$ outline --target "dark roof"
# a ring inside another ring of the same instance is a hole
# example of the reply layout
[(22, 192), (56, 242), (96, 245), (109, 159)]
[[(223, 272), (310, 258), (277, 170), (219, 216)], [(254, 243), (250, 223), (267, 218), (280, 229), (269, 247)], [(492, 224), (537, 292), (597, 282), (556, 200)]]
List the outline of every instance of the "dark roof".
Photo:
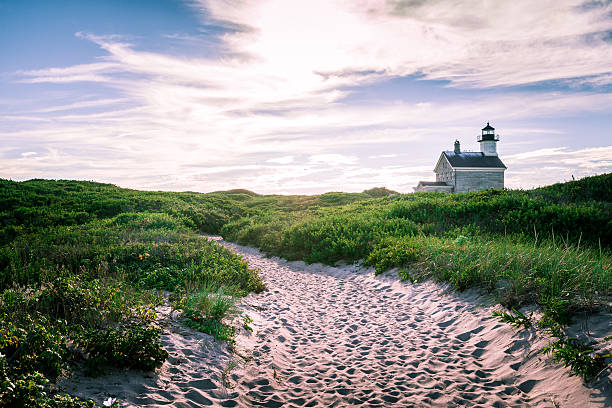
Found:
[(487, 125), (481, 130), (494, 130), (494, 127), (490, 126), (489, 122), (487, 122)]
[(453, 168), (467, 167), (482, 168), (507, 168), (499, 158), (498, 156), (486, 156), (481, 152), (462, 152), (458, 154), (453, 151), (444, 151), (443, 153)]
[(445, 182), (435, 181), (429, 182), (431, 181), (419, 181), (418, 185), (419, 184), (423, 186), (447, 186), (451, 187)]

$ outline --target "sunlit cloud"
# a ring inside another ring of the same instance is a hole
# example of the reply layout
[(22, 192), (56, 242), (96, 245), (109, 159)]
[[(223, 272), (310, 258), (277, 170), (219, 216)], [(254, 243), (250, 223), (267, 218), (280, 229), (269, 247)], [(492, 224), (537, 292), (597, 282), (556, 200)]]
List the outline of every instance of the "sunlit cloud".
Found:
[(306, 3), (281, 0), (236, 1), (218, 0), (202, 0), (193, 3), (199, 6), (205, 19), (211, 18), (237, 26), (251, 28), (226, 35), (224, 40), (231, 51), (253, 57), (258, 63), (308, 79), (312, 73), (327, 73), (326, 79), (366, 80), (382, 76), (399, 76), (420, 73), (431, 79), (444, 79), (456, 84), (479, 86), (513, 85), (554, 79), (590, 76), (609, 76), (612, 59), (612, 46), (606, 34), (612, 27), (609, 16), (612, 6), (604, 3), (591, 3), (591, 7), (584, 7), (584, 2), (575, 0), (564, 1), (548, 0), (534, 2), (526, 0), (509, 2), (456, 1), (436, 0), (428, 2), (372, 0), (353, 1), (335, 0), (314, 0)]
[(326, 164), (331, 166), (335, 166), (356, 164), (359, 159), (353, 156), (347, 156), (339, 154), (320, 154), (310, 156), (309, 162), (313, 164)]
[(509, 167), (509, 174), (516, 176), (517, 181), (521, 179), (521, 184), (514, 182), (510, 182), (510, 187), (520, 187), (524, 188), (545, 185), (551, 183), (545, 174), (553, 173), (557, 175), (557, 181), (564, 181), (604, 173), (612, 172), (612, 145), (608, 146), (571, 150), (565, 147), (543, 149), (507, 156), (503, 159)]
[[(550, 145), (555, 136), (564, 133), (555, 128), (518, 126), (513, 121), (591, 113), (610, 113), (611, 93), (593, 91), (569, 92), (547, 88), (537, 91), (512, 88), (491, 94), (475, 94), (471, 98), (433, 99), (425, 91), (417, 101), (395, 97), (373, 103), (351, 103), (350, 97), (361, 88), (408, 76), (416, 81), (443, 80), (450, 87), (468, 89), (514, 87), (546, 81), (598, 85), (609, 83), (612, 66), (612, 43), (604, 33), (612, 31), (611, 4), (598, 4), (586, 8), (578, 1), (459, 2), (438, 0), (425, 2), (370, 0), (366, 1), (206, 0), (189, 2), (205, 24), (218, 24), (228, 29), (206, 40), (217, 42), (219, 52), (212, 56), (173, 55), (143, 50), (136, 37), (78, 32), (77, 37), (97, 45), (104, 55), (89, 63), (16, 72), (22, 86), (95, 84), (104, 96), (45, 101), (45, 106), (0, 116), (12, 127), (0, 131), (0, 144), (10, 147), (0, 151), (0, 178), (59, 177), (104, 180), (136, 188), (210, 190), (241, 187), (261, 192), (317, 192), (342, 189), (354, 191), (383, 184), (407, 192), (422, 178), (429, 178), (437, 156), (457, 138), (466, 146), (475, 147), (476, 125), (487, 118), (502, 118), (512, 125), (502, 129), (501, 152), (508, 148), (504, 161), (514, 166), (508, 173), (509, 186), (526, 186), (532, 180), (526, 171), (539, 160), (559, 163), (563, 169), (601, 172), (609, 170), (608, 159), (601, 152)], [(200, 37), (168, 32), (164, 38), (196, 44)], [(548, 145), (536, 145), (525, 135), (548, 136)], [(102, 91), (110, 89), (120, 95), (109, 97)], [(24, 150), (39, 153), (24, 157)]]
[(368, 156), (369, 159), (389, 158), (397, 157), (397, 154), (380, 154), (382, 155), (378, 155)]
[(265, 162), (271, 163), (284, 164), (288, 164), (294, 162), (294, 156), (282, 156), (284, 157), (279, 157), (270, 159)]

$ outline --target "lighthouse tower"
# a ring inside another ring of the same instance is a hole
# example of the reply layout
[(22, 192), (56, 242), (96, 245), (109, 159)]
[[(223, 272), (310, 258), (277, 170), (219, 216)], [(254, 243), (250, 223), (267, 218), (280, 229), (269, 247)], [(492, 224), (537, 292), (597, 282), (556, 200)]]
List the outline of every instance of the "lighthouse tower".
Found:
[(436, 177), (436, 181), (420, 181), (414, 191), (419, 192), (452, 192), (456, 193), (480, 191), (493, 188), (498, 189), (504, 189), (504, 173), (507, 168), (500, 159), (497, 152), (496, 145), (500, 138), (495, 134), (495, 130), (488, 122), (478, 137), (478, 141), (481, 145), (481, 152), (468, 151), (462, 152), (460, 146), (460, 142), (456, 139), (453, 150), (443, 151), (440, 156), (434, 170)]
[(487, 125), (482, 129), (482, 133), (478, 138), (478, 142), (480, 143), (481, 151), (485, 156), (497, 156), (496, 142), (499, 141), (499, 136), (495, 134), (495, 130), (487, 121)]

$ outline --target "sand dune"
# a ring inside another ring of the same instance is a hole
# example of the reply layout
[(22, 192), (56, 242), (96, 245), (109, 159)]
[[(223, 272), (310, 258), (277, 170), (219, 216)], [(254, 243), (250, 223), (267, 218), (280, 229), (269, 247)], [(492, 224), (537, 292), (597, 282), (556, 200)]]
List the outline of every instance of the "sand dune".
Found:
[[(576, 407), (612, 407), (612, 383), (609, 376), (588, 388), (565, 368), (537, 352), (548, 341), (534, 330), (518, 331), (490, 317), (494, 308), (489, 300), (475, 292), (456, 294), (443, 285), (428, 283), (413, 285), (401, 283), (389, 274), (378, 277), (357, 265), (335, 268), (267, 258), (255, 249), (222, 243), (245, 257), (251, 267), (259, 268), (269, 290), (242, 300), (241, 307), (253, 320), (254, 333), (243, 332), (238, 337), (235, 355), (206, 335), (181, 327), (167, 308), (162, 310), (163, 343), (172, 356), (156, 373), (148, 375), (127, 371), (96, 379), (71, 380), (61, 384), (66, 390), (101, 402), (110, 396), (117, 397), (123, 406), (157, 406), (196, 407), (200, 406), (331, 407), (356, 406), (379, 407), (387, 406)], [(609, 314), (592, 317), (589, 321), (591, 334), (602, 337), (611, 333)]]
[(164, 348), (171, 354), (167, 361), (153, 373), (131, 370), (116, 370), (110, 374), (95, 378), (86, 377), (77, 373), (69, 379), (60, 382), (58, 386), (61, 390), (83, 398), (90, 398), (101, 404), (109, 398), (116, 398), (121, 407), (156, 407), (161, 406), (184, 407), (219, 406), (237, 406), (231, 402), (238, 396), (235, 392), (230, 392), (223, 385), (222, 374), (230, 362), (232, 355), (224, 343), (215, 341), (213, 337), (182, 326), (176, 313), (172, 311), (168, 305), (157, 308), (160, 318), (158, 324), (164, 329), (161, 338)]
[[(253, 361), (233, 373), (243, 406), (440, 406), (516, 406), (569, 407), (612, 406), (612, 389), (609, 377), (590, 388), (583, 387), (581, 379), (570, 376), (567, 370), (537, 351), (547, 343), (534, 330), (519, 332), (491, 317), (493, 307), (482, 305), (488, 301), (474, 291), (458, 295), (442, 285), (427, 283), (416, 285), (403, 284), (394, 277), (374, 277), (372, 271), (355, 266), (336, 268), (265, 258), (256, 250), (231, 244), (225, 244), (243, 255), (250, 265), (260, 269), (269, 289), (265, 294), (248, 296), (243, 303), (249, 314), (257, 317)], [(591, 318), (592, 330), (610, 334), (610, 315)]]

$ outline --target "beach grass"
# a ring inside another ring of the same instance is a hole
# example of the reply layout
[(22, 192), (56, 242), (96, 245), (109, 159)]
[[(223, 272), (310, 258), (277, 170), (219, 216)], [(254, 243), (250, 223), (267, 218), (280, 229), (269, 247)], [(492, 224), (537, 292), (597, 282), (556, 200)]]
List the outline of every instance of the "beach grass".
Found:
[[(225, 223), (220, 233), (229, 240), (258, 247), (267, 253), (289, 259), (328, 264), (362, 261), (380, 273), (395, 267), (401, 279), (416, 282), (431, 279), (451, 283), (459, 292), (473, 287), (493, 294), (498, 301), (509, 309), (516, 309), (524, 305), (537, 304), (545, 313), (544, 327), (557, 340), (544, 350), (586, 379), (600, 371), (602, 360), (588, 354), (593, 349), (577, 339), (568, 337), (563, 330), (571, 322), (571, 316), (579, 311), (591, 313), (608, 306), (612, 290), (612, 173), (527, 191), (490, 190), (474, 193), (448, 195), (441, 193), (390, 194), (379, 198), (363, 199), (332, 207), (313, 206), (292, 211), (281, 211), (269, 205), (250, 215)], [(562, 304), (566, 318), (556, 313)]]
[[(103, 373), (106, 367), (121, 366), (151, 370), (166, 359), (154, 326), (155, 308), (164, 301), (162, 292), (170, 292), (175, 306), (183, 309), (185, 324), (230, 341), (234, 327), (228, 324), (236, 297), (265, 289), (262, 280), (241, 258), (200, 234), (221, 234), (225, 239), (259, 248), (267, 253), (288, 259), (329, 264), (362, 261), (379, 272), (398, 267), (400, 278), (414, 282), (431, 279), (449, 282), (458, 290), (477, 288), (489, 292), (508, 308), (534, 303), (549, 311), (565, 309), (569, 316), (577, 310), (595, 310), (612, 296), (612, 173), (532, 190), (498, 190), (450, 195), (431, 193), (399, 194), (381, 187), (358, 193), (329, 193), (312, 196), (259, 195), (245, 189), (204, 194), (136, 191), (94, 182), (35, 180), (20, 183), (0, 179), (0, 400), (5, 401), (13, 394), (32, 404), (55, 406), (65, 397), (64, 406), (88, 406), (92, 404), (56, 394), (49, 385), (60, 375), (85, 365), (93, 375)], [(549, 327), (565, 327), (560, 314), (549, 313)], [(564, 351), (569, 340), (550, 351), (561, 359)]]
[(478, 287), (496, 295), (501, 303), (509, 307), (516, 307), (530, 303), (541, 303), (546, 299), (568, 300), (574, 308), (593, 307), (612, 294), (612, 173), (534, 190), (522, 191), (491, 190), (475, 193), (447, 195), (441, 193), (393, 194), (380, 198), (363, 199), (346, 204), (330, 207), (311, 206), (290, 211), (281, 211), (268, 204), (249, 215), (226, 223), (220, 230), (225, 238), (243, 244), (255, 246), (270, 254), (293, 260), (330, 264), (363, 260), (366, 265), (374, 266), (378, 273), (394, 267), (401, 268), (405, 280), (431, 278), (452, 283), (459, 290)]
[[(240, 257), (200, 235), (204, 231), (214, 231), (223, 218), (216, 216), (215, 209), (230, 201), (213, 195), (204, 203), (199, 202), (196, 194), (172, 194), (137, 192), (100, 184), (83, 182), (54, 182), (41, 180), (22, 183), (0, 181), (0, 303), (0, 406), (65, 407), (94, 407), (93, 402), (58, 394), (52, 386), (56, 379), (81, 369), (88, 375), (101, 375), (117, 367), (151, 371), (165, 362), (168, 354), (161, 345), (159, 328), (155, 324), (157, 307), (164, 301), (164, 292), (182, 291), (185, 286), (214, 285), (218, 288), (231, 287), (233, 296), (242, 296), (250, 292), (263, 290), (263, 283), (255, 271), (251, 270)], [(215, 335), (223, 317), (219, 302), (210, 307), (210, 325), (197, 328)]]

